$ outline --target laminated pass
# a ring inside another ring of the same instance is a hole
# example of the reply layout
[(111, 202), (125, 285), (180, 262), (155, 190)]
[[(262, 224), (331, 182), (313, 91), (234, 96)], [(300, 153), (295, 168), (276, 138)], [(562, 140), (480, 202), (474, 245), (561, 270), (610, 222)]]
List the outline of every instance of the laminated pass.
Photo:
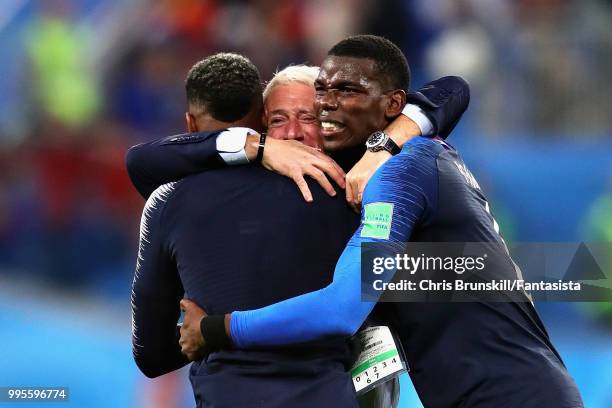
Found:
[(355, 335), (353, 340), (359, 344), (360, 348), (360, 352), (351, 370), (352, 380), (358, 396), (379, 385), (408, 371), (408, 365), (407, 365), (401, 344), (392, 333), (391, 329), (386, 326), (371, 326), (360, 331)]

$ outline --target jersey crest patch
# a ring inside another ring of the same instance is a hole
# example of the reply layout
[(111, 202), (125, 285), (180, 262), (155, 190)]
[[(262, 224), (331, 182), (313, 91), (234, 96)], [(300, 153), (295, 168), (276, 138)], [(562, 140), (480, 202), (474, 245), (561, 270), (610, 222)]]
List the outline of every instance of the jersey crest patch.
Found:
[(360, 236), (363, 237), (383, 239), (389, 239), (391, 229), (394, 205), (393, 203), (379, 202), (367, 204), (364, 207), (364, 214), (363, 227)]

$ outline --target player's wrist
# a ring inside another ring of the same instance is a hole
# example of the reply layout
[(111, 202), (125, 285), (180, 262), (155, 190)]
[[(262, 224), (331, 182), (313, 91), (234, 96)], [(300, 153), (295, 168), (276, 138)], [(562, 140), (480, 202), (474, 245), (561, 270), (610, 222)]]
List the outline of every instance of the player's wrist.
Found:
[(401, 149), (389, 135), (383, 131), (376, 131), (369, 136), (365, 143), (367, 151), (373, 152), (377, 152), (381, 150), (385, 150), (394, 155), (399, 153)]
[(227, 315), (211, 315), (203, 317), (200, 322), (200, 329), (204, 342), (204, 347), (208, 353), (215, 350), (231, 348), (234, 346), (231, 340), (229, 324), (231, 317), (228, 313)]
[(421, 135), (426, 136), (433, 134), (434, 127), (432, 123), (420, 106), (413, 104), (407, 103), (402, 111), (402, 115), (406, 117), (412, 121), (418, 128)]
[(245, 148), (248, 135), (254, 131), (252, 129), (243, 127), (232, 127), (219, 133), (216, 139), (216, 148), (218, 153), (225, 163), (229, 165), (239, 165), (249, 163), (249, 159)]
[(421, 130), (417, 124), (410, 118), (404, 115), (400, 115), (383, 130), (400, 148), (408, 141), (420, 135), (421, 135)]
[(245, 143), (245, 151), (247, 158), (251, 163), (255, 161), (258, 151), (259, 147), (260, 135), (257, 133), (252, 133), (247, 136)]
[(263, 161), (264, 154), (264, 150), (266, 143), (267, 135), (264, 131), (260, 135), (258, 146), (257, 155), (256, 153), (255, 163), (261, 164)]
[(392, 155), (389, 151), (382, 149), (384, 150), (374, 151), (368, 150), (364, 153), (363, 158), (368, 158), (368, 157), (386, 160), (394, 155)]
[(225, 314), (224, 325), (225, 323), (225, 331), (227, 336), (230, 340), (231, 343), (231, 313), (227, 313), (229, 314)]

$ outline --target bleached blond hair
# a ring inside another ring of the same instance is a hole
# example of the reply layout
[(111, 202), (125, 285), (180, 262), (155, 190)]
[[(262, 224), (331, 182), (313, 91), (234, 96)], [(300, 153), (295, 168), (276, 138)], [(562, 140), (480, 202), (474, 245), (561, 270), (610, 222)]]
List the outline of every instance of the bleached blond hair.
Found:
[(293, 82), (298, 82), (306, 85), (313, 86), (316, 79), (318, 77), (320, 68), (316, 66), (311, 66), (300, 64), (302, 65), (295, 65), (289, 66), (280, 71), (277, 71), (272, 78), (267, 84), (263, 92), (263, 99), (265, 101), (274, 87), (281, 85), (286, 85)]

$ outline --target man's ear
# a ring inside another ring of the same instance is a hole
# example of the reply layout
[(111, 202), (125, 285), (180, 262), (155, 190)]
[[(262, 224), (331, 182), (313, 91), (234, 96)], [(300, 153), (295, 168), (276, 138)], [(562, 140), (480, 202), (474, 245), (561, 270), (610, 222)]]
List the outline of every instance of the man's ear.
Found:
[(198, 129), (195, 117), (191, 113), (187, 112), (185, 114), (187, 132), (191, 133), (198, 132)]
[(385, 117), (389, 119), (397, 117), (402, 111), (406, 103), (406, 91), (399, 89), (389, 92), (385, 113)]
[(268, 114), (267, 109), (265, 109), (262, 111), (261, 120), (261, 124), (263, 129), (267, 129), (268, 125)]

